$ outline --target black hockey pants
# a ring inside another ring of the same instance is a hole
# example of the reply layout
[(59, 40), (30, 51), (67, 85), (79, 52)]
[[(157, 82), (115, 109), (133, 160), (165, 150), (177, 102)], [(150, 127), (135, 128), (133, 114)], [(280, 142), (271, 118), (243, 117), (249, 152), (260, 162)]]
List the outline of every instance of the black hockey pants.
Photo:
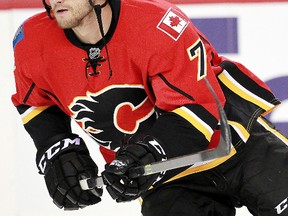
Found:
[(264, 127), (257, 122), (255, 125), (247, 142), (242, 144), (237, 150), (237, 154), (222, 164), (210, 170), (195, 174), (189, 176), (162, 186), (149, 192), (143, 197), (142, 212), (143, 216), (231, 216), (235, 215), (235, 208), (243, 205), (247, 207), (253, 216), (288, 216), (288, 152), (287, 139), (277, 131), (273, 129), (273, 124), (266, 122), (270, 127)]

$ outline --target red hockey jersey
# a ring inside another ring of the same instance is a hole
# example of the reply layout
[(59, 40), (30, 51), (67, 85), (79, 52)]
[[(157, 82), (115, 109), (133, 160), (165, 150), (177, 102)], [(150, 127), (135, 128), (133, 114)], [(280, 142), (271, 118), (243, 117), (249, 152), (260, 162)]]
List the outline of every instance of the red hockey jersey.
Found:
[[(102, 40), (95, 44), (83, 44), (79, 42), (71, 29), (64, 30), (59, 28), (55, 20), (50, 20), (45, 12), (37, 14), (26, 21), (20, 27), (14, 39), (16, 92), (12, 97), (13, 103), (18, 109), (26, 126), (31, 125), (29, 131), (32, 137), (42, 133), (33, 124), (33, 119), (39, 123), (54, 120), (44, 115), (46, 109), (56, 105), (68, 116), (75, 120), (85, 132), (93, 138), (101, 147), (102, 153), (108, 162), (112, 160), (114, 152), (120, 147), (121, 140), (127, 135), (131, 135), (139, 131), (145, 131), (153, 125), (157, 120), (156, 108), (162, 112), (172, 112), (189, 123), (193, 129), (190, 135), (194, 141), (193, 145), (201, 144), (210, 142), (216, 128), (219, 119), (217, 106), (215, 100), (204, 82), (204, 76), (208, 79), (226, 111), (231, 127), (234, 146), (249, 138), (249, 129), (251, 122), (262, 114), (274, 108), (279, 102), (264, 83), (242, 65), (219, 56), (216, 51), (203, 34), (196, 29), (189, 18), (175, 6), (169, 3), (156, 0), (146, 0), (142, 1), (132, 0), (110, 1), (113, 11), (113, 19), (110, 29), (105, 37), (106, 45)], [(42, 132), (49, 135), (49, 129)], [(160, 135), (166, 131), (159, 131)], [(53, 130), (58, 130), (56, 125)], [(227, 159), (236, 152), (232, 151), (231, 155)], [(218, 164), (225, 160), (220, 160)]]

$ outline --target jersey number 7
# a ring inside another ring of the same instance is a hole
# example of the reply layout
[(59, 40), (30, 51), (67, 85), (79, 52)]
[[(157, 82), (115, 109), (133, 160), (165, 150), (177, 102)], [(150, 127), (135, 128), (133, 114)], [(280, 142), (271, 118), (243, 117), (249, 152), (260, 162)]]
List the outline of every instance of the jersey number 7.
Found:
[(206, 52), (205, 47), (200, 39), (198, 39), (194, 44), (187, 49), (187, 51), (191, 62), (192, 61), (198, 58), (198, 66), (197, 81), (201, 80), (202, 78), (206, 77), (207, 73), (207, 69)]

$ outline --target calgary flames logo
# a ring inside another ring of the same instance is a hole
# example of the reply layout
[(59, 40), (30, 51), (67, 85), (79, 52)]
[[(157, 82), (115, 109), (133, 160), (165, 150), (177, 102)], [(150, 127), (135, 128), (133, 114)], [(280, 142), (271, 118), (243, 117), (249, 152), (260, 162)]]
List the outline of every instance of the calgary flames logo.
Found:
[(72, 116), (85, 132), (89, 134), (99, 144), (107, 148), (114, 150), (119, 147), (124, 136), (133, 134), (139, 130), (144, 130), (150, 126), (155, 121), (156, 117), (153, 104), (149, 100), (144, 90), (143, 86), (117, 85), (112, 85), (96, 93), (87, 92), (86, 96), (80, 97), (76, 97), (69, 107), (74, 116)]

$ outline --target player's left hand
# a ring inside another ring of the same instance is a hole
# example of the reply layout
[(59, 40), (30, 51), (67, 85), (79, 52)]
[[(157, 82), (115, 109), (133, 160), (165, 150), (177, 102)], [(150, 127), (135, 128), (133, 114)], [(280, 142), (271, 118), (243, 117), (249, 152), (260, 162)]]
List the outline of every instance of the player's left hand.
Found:
[(105, 170), (102, 174), (103, 180), (107, 187), (106, 188), (112, 198), (116, 200), (116, 202), (124, 202), (133, 200), (139, 197), (143, 193), (145, 192), (158, 180), (159, 174), (155, 174), (146, 176), (137, 176), (137, 173), (133, 173), (131, 168), (134, 168), (138, 166), (143, 165), (149, 164), (153, 162), (161, 160), (165, 155), (164, 151), (160, 153), (154, 148), (156, 148), (153, 144), (161, 145), (153, 138), (151, 137), (146, 137), (144, 140), (136, 142), (129, 142), (129, 144), (118, 150), (115, 160), (105, 166)]

